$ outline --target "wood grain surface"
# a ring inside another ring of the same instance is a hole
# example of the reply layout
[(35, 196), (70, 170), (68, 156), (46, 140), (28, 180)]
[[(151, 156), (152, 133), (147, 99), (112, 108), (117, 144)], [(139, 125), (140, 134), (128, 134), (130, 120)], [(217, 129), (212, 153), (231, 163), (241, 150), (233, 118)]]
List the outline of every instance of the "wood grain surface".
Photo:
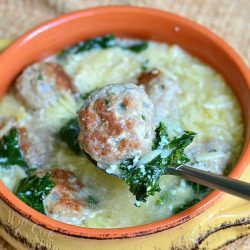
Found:
[[(233, 47), (238, 51), (246, 63), (250, 66), (250, 0), (0, 0), (0, 38), (7, 38), (14, 39), (33, 26), (63, 13), (79, 9), (103, 5), (133, 5), (151, 7), (174, 12), (180, 15), (185, 16), (209, 28), (227, 41)], [(245, 237), (236, 241), (223, 249), (231, 250), (235, 249), (250, 250), (250, 237)], [(4, 240), (0, 238), (0, 250), (14, 249), (7, 244)]]

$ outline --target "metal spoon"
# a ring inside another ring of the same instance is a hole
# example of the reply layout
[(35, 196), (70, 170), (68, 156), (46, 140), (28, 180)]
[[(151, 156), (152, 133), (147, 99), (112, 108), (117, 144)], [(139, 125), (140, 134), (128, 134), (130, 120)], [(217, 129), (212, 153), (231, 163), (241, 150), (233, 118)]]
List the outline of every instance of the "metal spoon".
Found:
[(220, 175), (211, 173), (206, 171), (200, 170), (187, 166), (183, 165), (175, 168), (167, 168), (165, 173), (167, 174), (180, 176), (181, 177), (205, 186), (209, 187), (213, 189), (218, 189), (225, 192), (245, 199), (250, 200), (250, 183), (248, 183)]
[[(171, 167), (172, 168), (166, 168), (166, 170), (164, 174), (175, 175), (194, 182), (208, 187), (214, 189), (218, 189), (227, 193), (246, 199), (250, 201), (250, 183), (248, 183), (220, 175), (201, 170), (187, 166), (182, 165), (175, 168)], [(87, 154), (86, 154), (92, 163), (99, 169), (107, 173), (104, 169), (98, 167), (97, 163)], [(112, 174), (112, 175), (118, 177), (120, 176), (116, 175)]]

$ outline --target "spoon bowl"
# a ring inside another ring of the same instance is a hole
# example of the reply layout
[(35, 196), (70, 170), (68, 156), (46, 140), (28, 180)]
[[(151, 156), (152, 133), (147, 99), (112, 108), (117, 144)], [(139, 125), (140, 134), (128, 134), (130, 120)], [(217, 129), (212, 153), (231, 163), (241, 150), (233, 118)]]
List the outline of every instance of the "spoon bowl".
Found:
[[(173, 175), (178, 176), (190, 181), (203, 185), (212, 189), (217, 189), (222, 191), (239, 197), (250, 201), (250, 183), (245, 182), (237, 180), (224, 176), (212, 173), (184, 165), (176, 167), (166, 167), (164, 175)], [(104, 169), (98, 166), (97, 162), (93, 159), (86, 153), (87, 158), (99, 169), (106, 173), (116, 177), (121, 178), (118, 174), (108, 172)]]

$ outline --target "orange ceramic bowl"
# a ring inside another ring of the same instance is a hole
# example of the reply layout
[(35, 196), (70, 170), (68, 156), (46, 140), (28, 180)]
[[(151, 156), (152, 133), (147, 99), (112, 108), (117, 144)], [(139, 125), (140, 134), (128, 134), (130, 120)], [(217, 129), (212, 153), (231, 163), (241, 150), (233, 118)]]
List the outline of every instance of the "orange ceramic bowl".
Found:
[[(249, 70), (242, 60), (231, 47), (226, 44), (223, 40), (215, 35), (205, 28), (193, 22), (174, 14), (151, 9), (135, 7), (116, 6), (114, 7), (105, 7), (83, 10), (64, 15), (35, 28), (21, 37), (10, 46), (0, 57), (0, 95), (4, 95), (17, 75), (28, 65), (33, 63), (61, 50), (65, 47), (72, 45), (80, 41), (109, 33), (115, 34), (119, 37), (134, 38), (164, 42), (171, 44), (177, 44), (193, 55), (201, 59), (221, 73), (238, 98), (242, 109), (245, 127), (245, 146), (239, 161), (230, 174), (229, 176), (238, 179), (250, 161), (250, 146), (249, 142), (250, 132), (250, 75)], [(219, 191), (214, 191), (197, 204), (190, 208), (174, 216), (152, 223), (144, 225), (126, 228), (112, 229), (97, 229), (74, 226), (62, 223), (54, 220), (34, 210), (22, 202), (13, 194), (0, 181), (0, 197), (4, 203), (21, 216), (26, 218), (33, 223), (54, 232), (80, 238), (97, 239), (104, 239), (127, 238), (155, 233), (164, 230), (177, 226), (191, 219), (204, 211), (214, 204), (221, 194)]]

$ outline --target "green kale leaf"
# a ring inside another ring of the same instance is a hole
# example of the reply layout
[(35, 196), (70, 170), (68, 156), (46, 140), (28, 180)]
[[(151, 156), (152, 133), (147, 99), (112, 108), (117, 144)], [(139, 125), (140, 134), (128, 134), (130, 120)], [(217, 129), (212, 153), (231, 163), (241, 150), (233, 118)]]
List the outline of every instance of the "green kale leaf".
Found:
[(22, 201), (36, 210), (44, 214), (45, 214), (45, 211), (43, 203), (44, 200), (53, 188), (55, 186), (51, 176), (51, 173), (48, 173), (42, 177), (35, 176), (35, 175), (24, 178), (21, 180), (15, 193)]
[(113, 47), (116, 45), (116, 39), (114, 35), (111, 34), (100, 37), (97, 37), (93, 39), (91, 39), (85, 42), (80, 42), (74, 49), (74, 53), (78, 53), (91, 50), (94, 49), (104, 49), (108, 48)]
[(199, 198), (195, 198), (193, 199), (192, 199), (181, 205), (176, 207), (173, 209), (173, 213), (176, 214), (181, 212), (189, 208), (201, 200)]
[(146, 60), (141, 64), (140, 68), (142, 71), (146, 71), (148, 68), (149, 60), (148, 59)]
[(121, 178), (126, 181), (130, 188), (130, 190), (135, 196), (136, 200), (135, 205), (140, 205), (140, 202), (146, 202), (147, 198), (151, 196), (160, 191), (159, 181), (161, 176), (165, 173), (167, 168), (172, 167), (176, 167), (185, 163), (189, 160), (188, 159), (183, 150), (194, 140), (195, 133), (191, 132), (186, 132), (170, 141), (167, 135), (166, 128), (164, 124), (160, 123), (156, 130), (156, 137), (153, 143), (153, 149), (165, 149), (169, 151), (169, 155), (163, 158), (161, 154), (159, 155), (149, 162), (142, 165), (133, 164), (133, 159), (124, 162), (119, 166), (121, 171)]
[(95, 197), (91, 195), (90, 194), (87, 198), (87, 203), (88, 203), (90, 207), (95, 207), (99, 202), (99, 200)]
[(79, 132), (80, 134), (80, 129), (78, 125), (78, 121), (77, 118), (72, 118), (60, 129), (59, 134), (60, 139), (67, 144), (67, 145), (75, 154), (80, 155), (82, 154), (82, 151), (79, 145), (78, 138)]
[(83, 42), (81, 42), (69, 48), (63, 50), (58, 56), (59, 59), (63, 59), (70, 54), (75, 54), (87, 51), (94, 49), (104, 49), (116, 46), (116, 39), (114, 35), (111, 34), (100, 37), (97, 37), (93, 39), (88, 40)]
[(184, 151), (187, 146), (192, 143), (196, 134), (196, 133), (189, 131), (184, 131), (184, 133), (183, 134), (179, 136), (174, 138), (167, 146), (168, 149), (172, 149), (172, 153), (168, 156), (168, 167), (176, 167), (184, 164), (188, 162), (189, 161), (188, 157), (184, 154)]
[(146, 202), (148, 196), (154, 195), (155, 193), (160, 191), (159, 182), (160, 176), (163, 174), (166, 167), (165, 164), (165, 160), (158, 156), (150, 162), (144, 165), (139, 166), (127, 165), (125, 162), (120, 165), (120, 169), (122, 173), (120, 178), (124, 179), (131, 189), (129, 189), (135, 196), (137, 202), (134, 204), (139, 206), (140, 202)]
[(144, 41), (142, 42), (141, 42), (137, 44), (131, 45), (125, 48), (126, 49), (127, 49), (135, 53), (139, 53), (148, 48), (148, 43)]
[(170, 201), (171, 203), (172, 197), (172, 196), (170, 192), (166, 191), (156, 200), (155, 204), (158, 205), (165, 205), (169, 203)]
[[(79, 95), (81, 96), (79, 96), (82, 101), (85, 101), (94, 90), (88, 92), (87, 93), (81, 94)], [(95, 90), (96, 90), (96, 89), (95, 88)]]
[(168, 136), (167, 129), (164, 123), (160, 122), (158, 126), (155, 131), (155, 137), (153, 141), (152, 150), (154, 150), (160, 148), (162, 149), (163, 148), (168, 144), (169, 140)]
[(13, 127), (7, 134), (3, 136), (2, 140), (0, 142), (0, 165), (6, 167), (14, 165), (17, 165), (21, 167), (27, 168), (29, 166), (28, 165), (25, 159), (22, 151), (20, 147), (20, 137), (19, 132), (17, 128)]
[(200, 184), (192, 182), (187, 180), (186, 183), (191, 186), (195, 194), (207, 193), (211, 190), (209, 188)]
[(135, 53), (139, 53), (144, 50), (148, 48), (148, 43), (144, 41), (139, 43), (134, 44), (129, 46), (120, 46), (117, 42), (116, 38), (113, 34), (109, 34), (103, 36), (94, 38), (86, 41), (83, 41), (79, 43), (61, 51), (58, 55), (58, 59), (60, 60), (64, 60), (68, 55), (72, 54), (76, 54), (80, 53), (94, 49), (105, 49), (113, 47), (120, 47), (120, 48), (129, 50)]
[(173, 209), (174, 214), (178, 213), (185, 210), (190, 207), (192, 206), (201, 200), (202, 198), (210, 193), (211, 189), (205, 186), (186, 180), (187, 185), (191, 186), (194, 192), (194, 198), (185, 202), (185, 203), (178, 206)]

